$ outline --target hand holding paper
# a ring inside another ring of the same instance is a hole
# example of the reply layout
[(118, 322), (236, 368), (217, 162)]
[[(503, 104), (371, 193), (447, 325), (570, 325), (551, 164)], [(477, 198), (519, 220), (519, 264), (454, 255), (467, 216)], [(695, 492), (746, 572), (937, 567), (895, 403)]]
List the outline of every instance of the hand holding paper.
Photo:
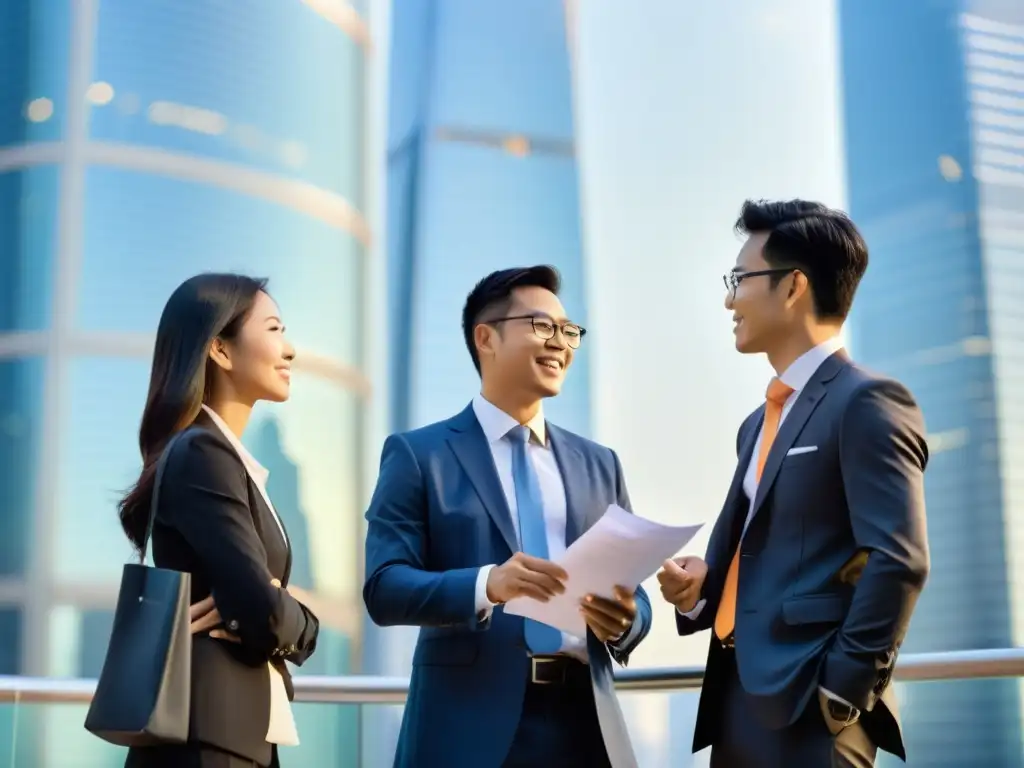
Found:
[(581, 601), (589, 594), (612, 599), (616, 585), (634, 591), (643, 580), (655, 573), (663, 562), (688, 544), (702, 526), (666, 526), (637, 516), (616, 505), (611, 505), (597, 523), (572, 544), (558, 563), (567, 574), (564, 593), (555, 596), (545, 603), (525, 597), (514, 598), (505, 605), (504, 612), (541, 621), (578, 637), (586, 637), (586, 623), (580, 612)]
[(613, 641), (626, 634), (636, 618), (637, 610), (634, 590), (615, 585), (612, 597), (608, 598), (595, 595), (586, 595), (579, 610), (586, 624), (600, 641), (605, 642)]
[(544, 559), (533, 557), (522, 552), (517, 552), (504, 563), (491, 569), (487, 581), (487, 599), (495, 603), (504, 603), (517, 597), (526, 597), (545, 602), (553, 596), (564, 592), (564, 582), (567, 576), (561, 567)]

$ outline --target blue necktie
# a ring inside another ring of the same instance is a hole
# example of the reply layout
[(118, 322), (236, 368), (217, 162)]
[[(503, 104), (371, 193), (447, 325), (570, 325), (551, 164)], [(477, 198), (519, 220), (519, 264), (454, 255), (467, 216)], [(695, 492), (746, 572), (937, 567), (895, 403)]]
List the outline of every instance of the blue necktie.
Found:
[[(527, 448), (530, 432), (527, 426), (517, 426), (508, 432), (507, 436), (512, 445), (512, 468), (522, 548), (525, 554), (544, 559), (548, 559), (547, 537), (539, 482), (527, 455)], [(527, 646), (534, 655), (556, 654), (563, 644), (560, 631), (546, 624), (529, 619), (524, 619), (524, 633)]]

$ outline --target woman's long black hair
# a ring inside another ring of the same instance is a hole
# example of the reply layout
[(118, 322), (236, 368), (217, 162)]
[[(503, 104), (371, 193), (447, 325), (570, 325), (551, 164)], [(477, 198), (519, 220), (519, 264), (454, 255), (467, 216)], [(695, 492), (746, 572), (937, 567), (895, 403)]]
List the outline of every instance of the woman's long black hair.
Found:
[(187, 280), (174, 291), (162, 312), (157, 332), (148, 393), (139, 431), (139, 443), (143, 464), (139, 478), (117, 505), (123, 531), (141, 555), (144, 544), (158, 459), (171, 437), (192, 424), (208, 396), (213, 374), (209, 351), (214, 339), (229, 340), (236, 337), (260, 292), (265, 290), (267, 280), (232, 274), (201, 274)]

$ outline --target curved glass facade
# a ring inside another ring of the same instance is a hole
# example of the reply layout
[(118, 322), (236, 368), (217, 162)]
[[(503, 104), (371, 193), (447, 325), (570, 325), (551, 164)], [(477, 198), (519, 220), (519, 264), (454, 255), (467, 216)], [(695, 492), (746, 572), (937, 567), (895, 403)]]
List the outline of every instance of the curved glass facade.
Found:
[[(175, 286), (196, 272), (226, 270), (267, 277), (299, 352), (292, 397), (285, 405), (258, 408), (244, 440), (270, 472), (269, 489), (294, 543), (293, 583), (306, 591), (323, 624), (318, 653), (299, 673), (346, 674), (360, 668), (362, 623), (360, 579), (364, 423), (369, 392), (365, 355), (368, 227), (364, 219), (365, 26), (358, 14), (339, 21), (325, 4), (259, 0), (243, 9), (222, 2), (15, 0), (0, 18), (0, 533), (0, 673), (93, 677), (101, 669), (123, 562), (131, 556), (113, 506), (138, 469), (137, 429), (148, 380), (152, 338), (162, 306)], [(118, 767), (124, 756), (85, 733), (79, 707), (20, 713), (17, 765)], [(286, 752), (284, 760), (309, 765), (358, 766), (358, 718), (355, 708), (298, 706), (303, 744)], [(10, 729), (0, 729), (0, 753), (11, 754)]]
[(183, 5), (169, 0), (141, 4), (130, 0), (103, 0), (98, 7), (89, 132), (91, 139), (189, 153), (307, 181), (321, 189), (340, 194), (359, 209), (363, 203), (362, 150), (363, 113), (348, 106), (364, 102), (364, 50), (329, 21), (297, 3), (257, 0), (240, 7), (233, 3), (203, 2)]

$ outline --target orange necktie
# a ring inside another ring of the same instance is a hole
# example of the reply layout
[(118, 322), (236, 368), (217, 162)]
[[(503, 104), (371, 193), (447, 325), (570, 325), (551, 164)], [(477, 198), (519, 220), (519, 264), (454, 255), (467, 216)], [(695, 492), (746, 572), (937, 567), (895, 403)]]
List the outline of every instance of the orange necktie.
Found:
[[(759, 483), (769, 453), (776, 436), (785, 402), (794, 390), (776, 378), (772, 378), (767, 390), (764, 419), (755, 477)], [(721, 640), (726, 640), (733, 634), (735, 623), (740, 548), (738, 544), (728, 570), (714, 624), (715, 635)]]

